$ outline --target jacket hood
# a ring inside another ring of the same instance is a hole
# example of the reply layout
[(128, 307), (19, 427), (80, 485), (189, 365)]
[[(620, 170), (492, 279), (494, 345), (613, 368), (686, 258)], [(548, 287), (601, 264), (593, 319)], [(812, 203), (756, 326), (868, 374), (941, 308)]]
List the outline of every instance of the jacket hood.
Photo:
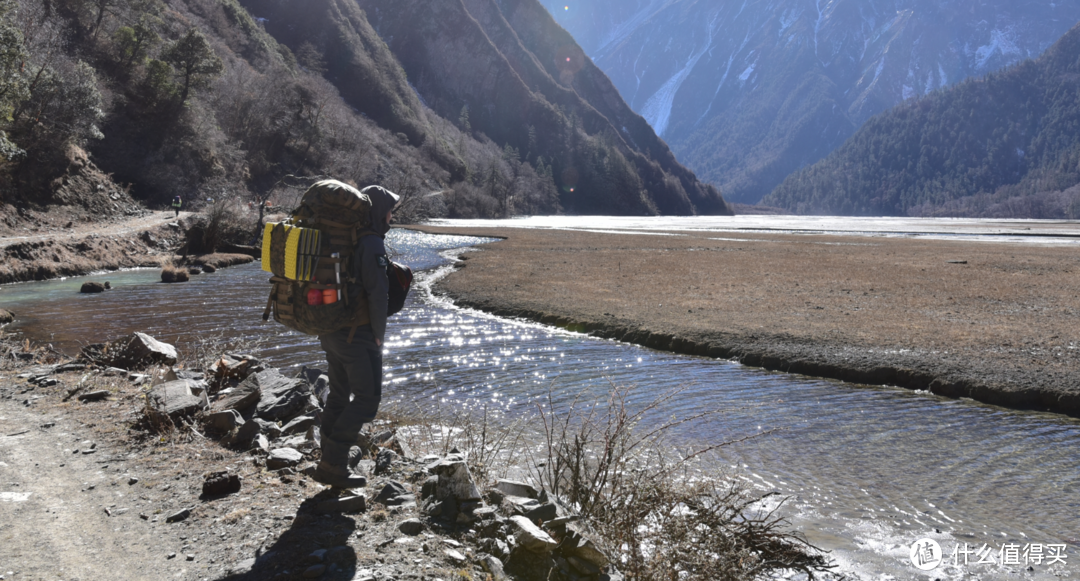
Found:
[(389, 231), (390, 225), (386, 223), (385, 218), (386, 214), (395, 208), (400, 200), (399, 196), (380, 186), (374, 185), (363, 188), (362, 193), (368, 196), (371, 202), (372, 229), (383, 237)]

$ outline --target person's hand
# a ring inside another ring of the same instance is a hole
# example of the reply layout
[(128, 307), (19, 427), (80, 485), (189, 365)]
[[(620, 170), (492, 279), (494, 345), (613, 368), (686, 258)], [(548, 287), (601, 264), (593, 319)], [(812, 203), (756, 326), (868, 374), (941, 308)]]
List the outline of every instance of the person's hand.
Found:
[(375, 342), (378, 347), (381, 347), (382, 345), (382, 340), (377, 338), (376, 337)]

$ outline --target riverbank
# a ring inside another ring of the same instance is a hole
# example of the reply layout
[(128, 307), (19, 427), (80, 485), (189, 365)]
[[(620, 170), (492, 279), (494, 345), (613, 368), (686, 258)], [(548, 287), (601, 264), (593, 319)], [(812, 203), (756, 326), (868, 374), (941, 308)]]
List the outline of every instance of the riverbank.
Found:
[(458, 270), (441, 280), (435, 288), (461, 305), (504, 316), (518, 317), (667, 351), (734, 360), (750, 366), (864, 384), (900, 386), (954, 398), (965, 397), (996, 405), (1080, 416), (1080, 299), (1075, 282), (1080, 263), (1072, 247), (929, 239), (769, 233), (678, 232), (678, 236), (503, 228), (424, 227), (416, 228), (429, 233), (501, 237), (506, 239), (465, 254)]

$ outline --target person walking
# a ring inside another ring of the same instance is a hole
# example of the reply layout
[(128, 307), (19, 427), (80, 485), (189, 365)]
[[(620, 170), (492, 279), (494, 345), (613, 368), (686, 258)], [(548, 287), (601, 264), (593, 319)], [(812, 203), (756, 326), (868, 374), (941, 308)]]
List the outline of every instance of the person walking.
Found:
[(182, 203), (181, 197), (178, 195), (173, 198), (171, 205), (175, 212), (175, 217), (178, 218)]
[(349, 300), (359, 300), (360, 292), (366, 296), (370, 323), (356, 327), (344, 327), (332, 333), (319, 336), (321, 347), (325, 351), (328, 363), (329, 393), (323, 413), (321, 428), (322, 458), (311, 475), (314, 480), (333, 487), (352, 488), (366, 486), (366, 478), (352, 474), (348, 465), (349, 450), (356, 443), (363, 424), (374, 421), (381, 401), (382, 385), (382, 351), (387, 323), (389, 283), (386, 270), (389, 263), (384, 243), (399, 196), (381, 187), (376, 186), (363, 189), (371, 201), (372, 232), (360, 238), (355, 248), (349, 277), (358, 283), (349, 285)]

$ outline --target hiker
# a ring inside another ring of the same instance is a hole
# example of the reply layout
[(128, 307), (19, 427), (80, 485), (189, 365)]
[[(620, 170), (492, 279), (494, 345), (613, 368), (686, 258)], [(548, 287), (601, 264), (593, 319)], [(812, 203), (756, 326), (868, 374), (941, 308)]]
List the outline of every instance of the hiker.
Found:
[(182, 203), (181, 199), (182, 198), (178, 195), (173, 198), (171, 205), (175, 212), (175, 217), (178, 218)]
[(320, 344), (327, 356), (330, 389), (322, 420), (322, 459), (312, 475), (315, 480), (331, 486), (349, 488), (366, 486), (366, 478), (351, 474), (348, 464), (349, 449), (356, 443), (363, 424), (374, 421), (381, 400), (382, 382), (382, 351), (388, 316), (388, 287), (387, 266), (389, 262), (383, 240), (389, 230), (393, 210), (400, 197), (381, 187), (364, 188), (371, 201), (372, 233), (361, 236), (356, 246), (349, 276), (360, 284), (348, 285), (349, 300), (356, 300), (361, 292), (366, 295), (370, 323), (356, 327), (344, 327), (332, 333), (319, 335)]

